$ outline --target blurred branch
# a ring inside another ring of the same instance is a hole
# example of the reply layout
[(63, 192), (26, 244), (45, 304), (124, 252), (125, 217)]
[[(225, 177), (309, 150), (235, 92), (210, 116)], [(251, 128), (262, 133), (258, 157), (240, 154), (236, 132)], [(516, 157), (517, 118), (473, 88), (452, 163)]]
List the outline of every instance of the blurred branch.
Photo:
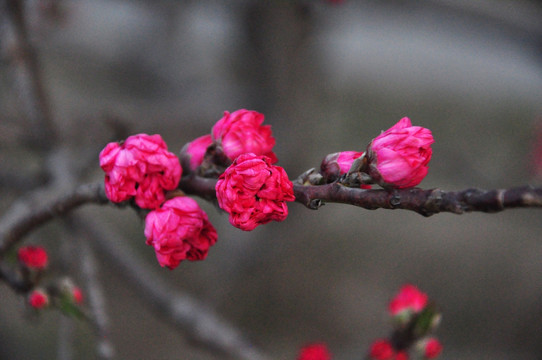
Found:
[[(96, 333), (97, 349), (98, 358), (104, 360), (109, 360), (114, 358), (114, 348), (109, 338), (109, 319), (106, 310), (105, 298), (103, 289), (98, 279), (96, 261), (93, 249), (88, 244), (88, 239), (83, 239), (83, 233), (73, 238), (76, 240), (81, 260), (81, 267), (83, 278), (87, 292), (88, 303), (90, 310), (90, 318), (92, 319)], [(71, 226), (72, 230), (77, 229)]]
[(35, 50), (29, 39), (27, 22), (25, 16), (25, 5), (23, 0), (6, 0), (6, 6), (8, 17), (12, 26), (15, 40), (13, 62), (16, 81), (16, 87), (22, 101), (26, 117), (30, 122), (29, 132), (31, 136), (30, 145), (43, 149), (49, 149), (55, 142), (55, 138), (56, 134), (50, 110), (42, 80), (40, 67), (37, 55)]
[(34, 197), (22, 199), (14, 204), (5, 212), (4, 216), (0, 221), (0, 257), (4, 255), (11, 247), (25, 235), (35, 228), (57, 217), (65, 214), (84, 204), (90, 203), (99, 204), (104, 204), (110, 202), (105, 195), (103, 183), (93, 183), (81, 185), (71, 192), (49, 201)]
[(82, 219), (74, 216), (74, 225), (79, 229), (91, 235), (94, 241), (94, 245), (99, 248), (101, 254), (108, 257), (111, 263), (119, 269), (119, 273), (138, 291), (138, 298), (146, 302), (148, 306), (183, 333), (188, 341), (204, 349), (209, 350), (221, 356), (227, 356), (232, 359), (263, 360), (267, 358), (243, 338), (238, 330), (221, 320), (211, 311), (200, 304), (201, 302), (185, 294), (173, 290), (164, 282), (144, 263), (138, 260), (126, 245), (130, 242), (113, 230), (88, 218)]

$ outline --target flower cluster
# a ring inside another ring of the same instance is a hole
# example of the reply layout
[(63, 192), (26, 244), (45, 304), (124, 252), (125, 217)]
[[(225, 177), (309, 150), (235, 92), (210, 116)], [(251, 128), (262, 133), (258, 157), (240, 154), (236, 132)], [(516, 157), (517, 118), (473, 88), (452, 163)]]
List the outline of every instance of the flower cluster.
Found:
[(232, 225), (242, 230), (249, 231), (261, 224), (265, 224), (271, 221), (283, 221), (288, 215), (287, 201), (294, 201), (293, 185), (283, 168), (272, 165), (272, 160), (265, 156), (258, 156), (252, 153), (248, 153), (239, 156), (227, 170), (220, 176), (216, 186), (217, 197), (219, 206), (230, 214), (229, 220)]
[(405, 117), (392, 127), (382, 133), (371, 141), (364, 153), (348, 151), (327, 155), (321, 166), (321, 174), (327, 183), (335, 181), (345, 174), (355, 176), (353, 184), (358, 185), (377, 184), (385, 188), (407, 188), (417, 186), (428, 173), (428, 166), (432, 153), (431, 145), (434, 141), (430, 130), (417, 126), (412, 126), (410, 119)]
[(127, 138), (123, 143), (111, 142), (101, 152), (99, 158), (101, 167), (105, 173), (105, 189), (107, 197), (113, 202), (122, 202), (134, 197), (137, 205), (145, 209), (157, 209), (165, 200), (165, 191), (175, 189), (180, 181), (182, 170), (178, 158), (172, 153), (167, 150), (167, 146), (160, 135), (138, 134)]
[(200, 137), (186, 144), (181, 150), (180, 160), (167, 150), (167, 146), (159, 135), (138, 134), (130, 137), (121, 143), (109, 143), (100, 154), (100, 164), (105, 173), (105, 193), (112, 202), (121, 202), (134, 197), (136, 206), (152, 210), (146, 215), (145, 228), (146, 243), (154, 248), (158, 262), (162, 266), (173, 270), (183, 260), (203, 260), (207, 255), (210, 247), (217, 242), (217, 234), (206, 214), (197, 203), (180, 192), (166, 194), (167, 191), (176, 189), (183, 174), (189, 177), (195, 175), (219, 178), (215, 188), (219, 206), (230, 214), (230, 222), (239, 229), (250, 230), (261, 224), (284, 220), (288, 213), (286, 202), (294, 200), (293, 186), (283, 168), (272, 165), (278, 161), (272, 149), (276, 143), (269, 125), (263, 125), (264, 116), (258, 112), (241, 109), (231, 113), (225, 112), (212, 128), (211, 133)]
[(389, 339), (385, 338), (375, 340), (372, 344), (369, 351), (368, 358), (374, 360), (409, 360), (409, 350), (415, 351), (418, 357), (424, 359), (434, 359), (438, 357), (442, 350), (442, 346), (436, 338), (430, 336), (431, 332), (436, 328), (440, 320), (440, 315), (429, 301), (428, 296), (413, 285), (407, 284), (402, 287), (398, 293), (389, 303), (388, 310), (394, 321), (394, 330)]
[(181, 162), (184, 169), (205, 176), (218, 176), (240, 155), (247, 153), (268, 156), (273, 164), (277, 162), (277, 157), (272, 150), (275, 144), (275, 140), (273, 136), (269, 125), (262, 125), (265, 115), (251, 110), (241, 109), (231, 113), (226, 111), (222, 118), (218, 120), (212, 128), (211, 133), (200, 137), (185, 145), (181, 151)]

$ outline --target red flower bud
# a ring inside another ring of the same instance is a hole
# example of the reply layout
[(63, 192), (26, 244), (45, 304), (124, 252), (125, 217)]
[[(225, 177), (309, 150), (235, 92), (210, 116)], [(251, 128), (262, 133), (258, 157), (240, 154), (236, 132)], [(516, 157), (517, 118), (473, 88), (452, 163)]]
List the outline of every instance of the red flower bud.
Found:
[(332, 357), (326, 345), (321, 343), (311, 344), (307, 345), (301, 349), (299, 356), (298, 355), (297, 360), (331, 360)]
[(272, 151), (275, 144), (274, 136), (273, 138), (270, 125), (261, 125), (264, 120), (264, 115), (255, 111), (241, 109), (232, 113), (224, 112), (224, 116), (213, 126), (212, 131), (213, 139), (221, 145), (226, 156), (232, 161), (240, 155), (247, 153), (253, 153), (256, 155), (264, 155), (270, 158), (271, 163), (277, 163), (277, 157)]
[(200, 137), (185, 145), (181, 151), (182, 166), (186, 170), (194, 171), (202, 164), (206, 152), (208, 147), (213, 143), (212, 135), (205, 135)]
[(161, 265), (173, 270), (183, 260), (202, 260), (207, 256), (209, 248), (217, 242), (217, 232), (208, 219), (206, 214), (193, 199), (184, 196), (174, 198), (165, 202), (160, 208), (150, 212), (147, 216), (145, 222), (145, 235), (147, 239), (146, 244), (154, 247), (158, 261)]
[(29, 268), (37, 270), (42, 270), (46, 268), (48, 264), (48, 255), (46, 251), (43, 247), (37, 246), (32, 246), (30, 245), (19, 248), (18, 253), (18, 259), (20, 263)]
[(44, 290), (43, 290), (38, 289), (34, 290), (29, 294), (28, 301), (31, 306), (36, 309), (41, 309), (45, 307), (49, 304), (49, 298), (47, 294)]
[(395, 354), (395, 352), (391, 344), (388, 340), (384, 339), (378, 339), (372, 343), (370, 348), (369, 355), (370, 359), (375, 360), (392, 360)]
[(167, 150), (167, 146), (159, 135), (138, 134), (127, 138), (125, 142), (121, 144), (114, 142), (107, 145), (100, 153), (100, 165), (105, 173), (105, 189), (107, 197), (113, 202), (121, 202), (134, 197), (137, 205), (142, 208), (155, 209), (165, 200), (165, 191), (175, 189), (180, 181), (182, 170), (178, 158), (172, 153)]
[(389, 309), (390, 313), (394, 316), (399, 314), (404, 311), (411, 311), (415, 313), (422, 311), (428, 302), (428, 298), (426, 294), (418, 290), (418, 288), (413, 285), (407, 284), (402, 287), (397, 295), (390, 301), (389, 305)]
[(384, 187), (403, 188), (408, 188), (418, 185), (428, 173), (428, 164), (431, 158), (432, 150), (430, 146), (434, 141), (430, 130), (417, 126), (412, 126), (410, 120), (405, 117), (392, 127), (384, 132), (371, 141), (367, 149), (368, 165), (368, 174), (372, 177), (374, 182)]
[(435, 338), (429, 338), (424, 344), (424, 358), (427, 359), (434, 359), (438, 357), (442, 351), (443, 348), (441, 343)]
[(250, 231), (261, 224), (265, 224), (271, 221), (283, 221), (288, 215), (287, 201), (294, 201), (293, 185), (282, 167), (271, 165), (271, 159), (265, 156), (259, 156), (250, 153), (239, 156), (226, 171), (220, 176), (216, 186), (216, 191), (219, 206), (230, 214), (229, 220), (232, 225), (242, 230)]

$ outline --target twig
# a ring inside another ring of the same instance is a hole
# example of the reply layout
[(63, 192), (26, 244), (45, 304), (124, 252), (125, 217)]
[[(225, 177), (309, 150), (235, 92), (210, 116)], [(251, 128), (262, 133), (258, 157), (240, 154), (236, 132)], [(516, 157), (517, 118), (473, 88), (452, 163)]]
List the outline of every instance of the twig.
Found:
[(455, 192), (448, 192), (438, 189), (432, 189), (426, 190), (418, 188), (395, 190), (365, 190), (343, 186), (337, 183), (332, 183), (327, 185), (315, 186), (294, 185), (294, 193), (297, 201), (311, 209), (317, 209), (325, 202), (343, 203), (357, 206), (372, 210), (380, 208), (389, 209), (402, 209), (414, 211), (424, 216), (429, 216), (442, 212), (448, 212), (459, 214), (476, 211), (483, 212), (497, 212), (512, 208), (542, 207), (542, 188), (538, 187), (527, 186), (494, 190), (469, 189)]
[[(542, 187), (525, 186), (506, 189), (489, 190), (475, 189), (468, 189), (460, 191), (446, 191), (439, 189), (430, 189), (426, 190), (418, 188), (395, 190), (381, 190), (377, 189), (369, 190), (344, 186), (337, 183), (325, 184), (327, 185), (310, 186), (294, 184), (294, 193), (296, 201), (304, 205), (308, 208), (316, 210), (326, 202), (348, 204), (372, 210), (381, 208), (386, 209), (401, 209), (414, 211), (424, 216), (428, 216), (442, 212), (461, 214), (468, 212), (497, 212), (513, 208), (521, 208), (542, 207)], [(209, 199), (215, 192), (216, 180), (191, 176), (181, 181), (180, 188), (188, 194), (198, 195), (202, 192), (204, 198)]]
[(108, 257), (112, 263), (119, 268), (119, 273), (137, 290), (141, 300), (145, 301), (148, 306), (183, 333), (189, 342), (202, 348), (213, 352), (220, 356), (226, 356), (233, 359), (260, 360), (268, 358), (244, 339), (239, 331), (219, 318), (210, 310), (201, 305), (196, 299), (172, 289), (151, 269), (133, 255), (131, 250), (125, 244), (129, 243), (121, 235), (90, 219), (83, 220), (76, 217), (74, 223), (76, 227), (90, 234), (101, 253)]

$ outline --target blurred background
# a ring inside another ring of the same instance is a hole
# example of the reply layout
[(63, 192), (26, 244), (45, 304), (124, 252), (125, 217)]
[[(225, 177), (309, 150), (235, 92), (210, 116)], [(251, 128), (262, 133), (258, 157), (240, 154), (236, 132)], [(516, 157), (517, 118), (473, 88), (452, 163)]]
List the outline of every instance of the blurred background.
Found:
[[(273, 130), (279, 162), (292, 178), (319, 164), (326, 154), (344, 150), (363, 150), (372, 138), (407, 115), (414, 124), (432, 129), (435, 141), (430, 173), (420, 187), (459, 190), (474, 187), (489, 189), (542, 183), (534, 168), (532, 151), (542, 114), (542, 3), (522, 0), (329, 1), (107, 0), (25, 1), (30, 39), (36, 47), (44, 89), (58, 137), (54, 144), (63, 144), (82, 165), (95, 158), (83, 174), (86, 182), (101, 181), (98, 154), (116, 132), (162, 134), (172, 152), (177, 152), (186, 142), (208, 133), (225, 110), (249, 109), (262, 112)], [(204, 262), (184, 262), (173, 272), (159, 267), (151, 247), (146, 247), (142, 222), (133, 211), (90, 205), (76, 212), (124, 235), (110, 240), (127, 242), (160, 280), (197, 298), (198, 302), (214, 310), (275, 359), (294, 359), (300, 346), (308, 342), (325, 341), (337, 360), (361, 359), (374, 339), (387, 336), (391, 328), (386, 311), (388, 301), (405, 282), (415, 284), (437, 302), (444, 314), (438, 336), (444, 346), (443, 359), (540, 359), (542, 355), (542, 225), (540, 210), (510, 210), (496, 214), (439, 214), (429, 218), (405, 211), (367, 210), (331, 203), (314, 212), (294, 202), (285, 222), (268, 224), (248, 233), (231, 227), (226, 215), (200, 199), (220, 237)], [(185, 343), (183, 336), (152, 313), (106, 254), (98, 254), (98, 275), (105, 290), (113, 344), (118, 359), (217, 359), (214, 355)], [(2, 167), (0, 202), (2, 215), (13, 201), (47, 181), (39, 170), (43, 160), (28, 136), (35, 128), (17, 89), (17, 63), (10, 58), (11, 35), (3, 7), (0, 25), (2, 60), (0, 67), (0, 156)], [(56, 359), (59, 313), (50, 311), (37, 319), (25, 315), (24, 299), (0, 283), (0, 359)], [(26, 242), (43, 244), (51, 250), (53, 273), (61, 268), (61, 246), (67, 239), (56, 221), (27, 236)], [(76, 323), (75, 359), (95, 359), (92, 331), (83, 323)]]

